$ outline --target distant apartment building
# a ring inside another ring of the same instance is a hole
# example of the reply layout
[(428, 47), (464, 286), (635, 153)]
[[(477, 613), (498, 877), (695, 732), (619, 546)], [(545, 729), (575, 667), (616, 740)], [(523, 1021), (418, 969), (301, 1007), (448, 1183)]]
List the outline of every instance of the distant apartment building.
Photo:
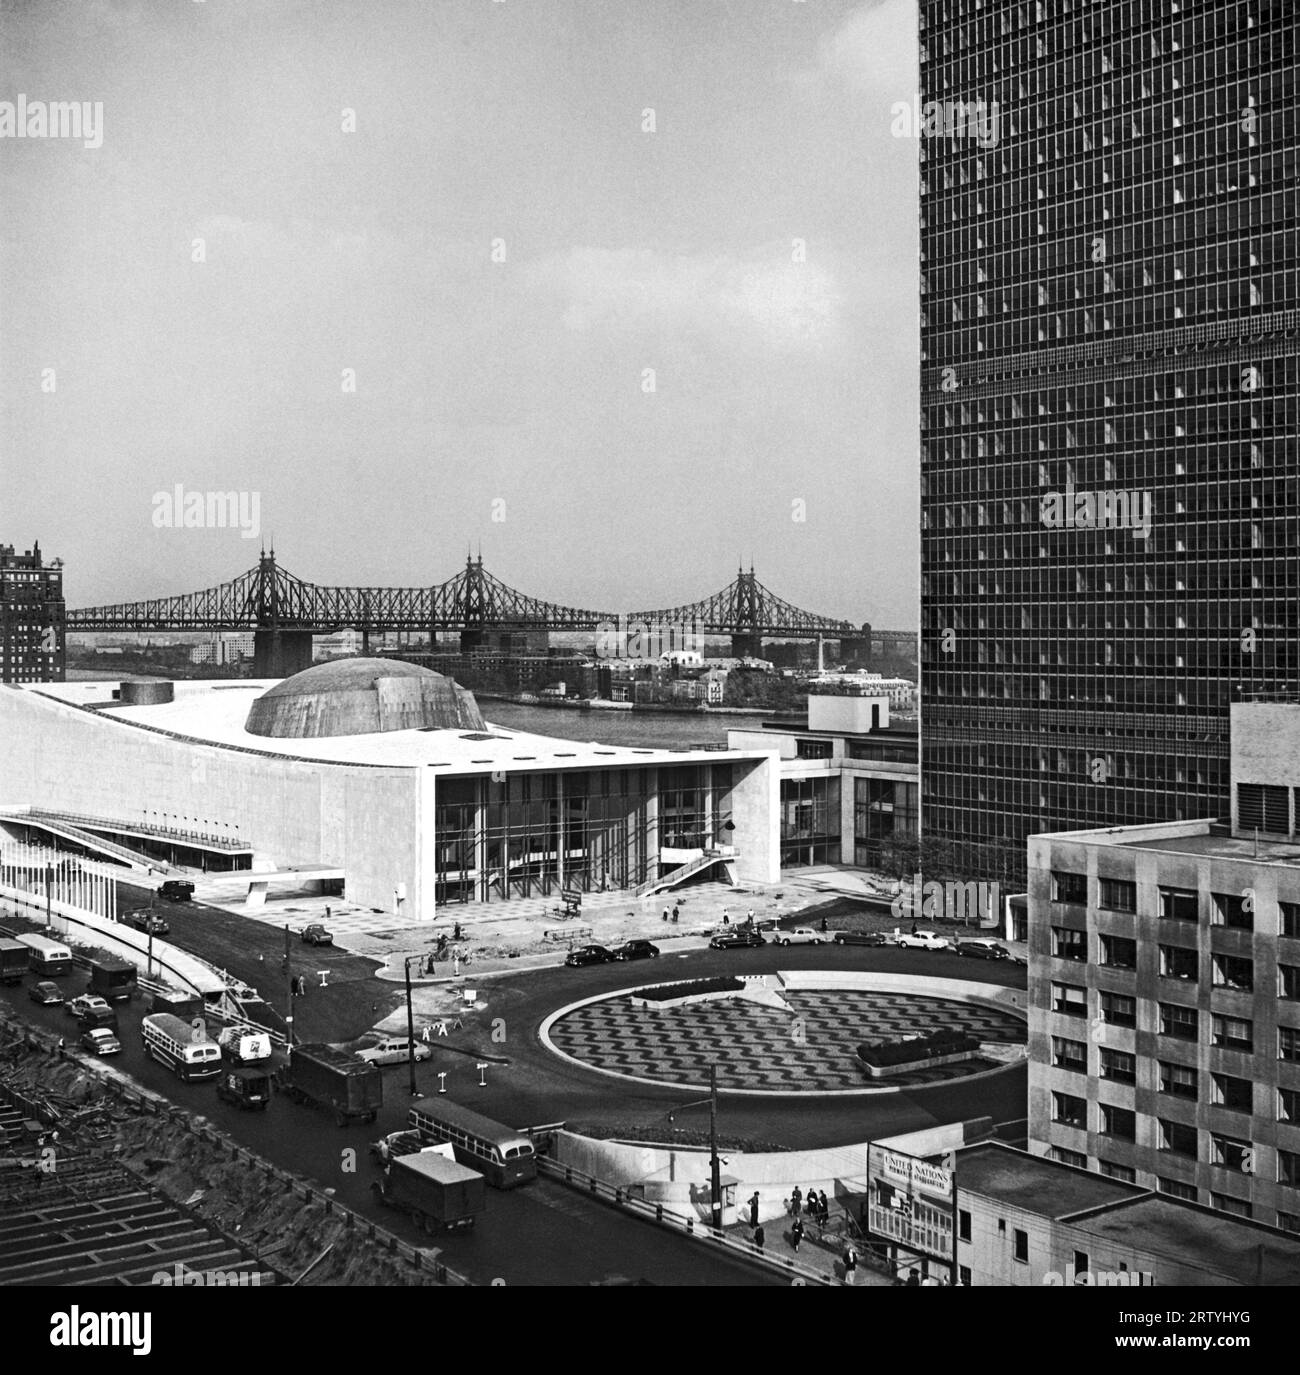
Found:
[(0, 545), (0, 683), (57, 682), (65, 679), (66, 646), (65, 637), (66, 608), (62, 584), (62, 559), (44, 564), (38, 542), (31, 549), (20, 554), (11, 545)]
[(825, 864), (846, 864), (876, 868), (891, 841), (916, 838), (918, 815), (918, 742), (916, 728), (891, 728), (886, 697), (809, 696), (807, 724), (765, 721), (758, 727), (727, 731), (729, 749), (776, 749), (780, 756), (780, 849), (782, 869)]
[(1300, 400), (1300, 275), (1297, 271), (1297, 12), (1294, 0), (1075, 3), (921, 0), (921, 101), (946, 113), (942, 128), (921, 136), (922, 685), (925, 705), (924, 835), (957, 846), (964, 870), (1015, 880), (1023, 873), (1025, 839), (1036, 831), (1183, 820), (1227, 812), (1229, 704), (1240, 691), (1284, 690), (1300, 676), (1300, 562), (1295, 558)]
[(213, 634), (206, 642), (192, 647), (189, 652), (189, 659), (192, 664), (222, 666), (236, 664), (254, 658), (254, 635), (250, 632), (237, 634)]
[(874, 671), (841, 672), (826, 670), (797, 675), (815, 693), (819, 687), (830, 687), (864, 696), (885, 696), (894, 710), (909, 710), (916, 705), (916, 684), (904, 678), (886, 678)]
[(1065, 1162), (1300, 1233), (1300, 704), (1253, 702), (1231, 706), (1231, 824), (1202, 820), (1038, 835), (1029, 842), (1029, 1128), (1031, 1148)]

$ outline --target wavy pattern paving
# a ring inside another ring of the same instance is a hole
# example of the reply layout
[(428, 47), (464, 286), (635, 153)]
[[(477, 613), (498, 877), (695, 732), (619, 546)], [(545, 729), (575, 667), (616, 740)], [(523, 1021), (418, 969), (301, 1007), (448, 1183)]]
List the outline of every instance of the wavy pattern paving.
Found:
[(716, 1001), (663, 1010), (633, 1008), (630, 993), (577, 1008), (553, 1024), (549, 1035), (557, 1049), (595, 1067), (636, 1077), (679, 1083), (704, 1083), (711, 1063), (717, 1062), (719, 1087), (787, 1092), (819, 1092), (865, 1087), (916, 1086), (960, 1077), (994, 1066), (992, 1061), (982, 1059), (876, 1080), (870, 1079), (855, 1058), (856, 1045), (865, 1040), (884, 1040), (941, 1029), (962, 1030), (984, 1041), (1019, 1044), (1025, 1040), (1024, 1022), (1008, 1014), (946, 999), (880, 992), (821, 990), (789, 993), (790, 1013), (743, 1000)]

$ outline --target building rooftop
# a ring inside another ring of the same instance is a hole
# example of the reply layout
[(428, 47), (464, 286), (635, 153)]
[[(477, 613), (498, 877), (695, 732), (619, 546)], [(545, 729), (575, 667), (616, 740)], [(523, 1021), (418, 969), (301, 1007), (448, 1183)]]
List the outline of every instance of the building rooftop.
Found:
[(1222, 859), (1239, 859), (1256, 863), (1300, 866), (1300, 844), (1291, 840), (1235, 835), (1227, 824), (1219, 820), (1202, 819), (1191, 821), (1123, 826), (1103, 829), (1042, 833), (1029, 838), (1035, 839), (1109, 845), (1117, 848), (1138, 849)]
[[(774, 751), (698, 749), (677, 750), (623, 747), (524, 733), (487, 724), (484, 730), (438, 729), (425, 728), (319, 738), (278, 738), (253, 734), (244, 727), (252, 702), (282, 680), (176, 680), (173, 702), (124, 706), (110, 697), (118, 683), (101, 681), (13, 685), (54, 705), (55, 701), (92, 712), (120, 726), (156, 730), (202, 744), (239, 748), (265, 754), (342, 763), (396, 767), (435, 767), (446, 774), (536, 771), (540, 768), (626, 767), (632, 765), (664, 765), (762, 758)], [(341, 665), (321, 665), (332, 670)]]
[(960, 1150), (957, 1155), (958, 1186), (961, 1193), (978, 1194), (1044, 1217), (1057, 1219), (1084, 1210), (1144, 1196), (1147, 1190), (996, 1143), (985, 1143)]
[(1130, 1245), (1248, 1286), (1294, 1286), (1300, 1284), (1300, 1236), (1291, 1236), (1276, 1229), (1180, 1200), (1149, 1194), (1142, 1198), (1123, 1202), (1089, 1217), (1064, 1219), (1076, 1230), (1099, 1239)]

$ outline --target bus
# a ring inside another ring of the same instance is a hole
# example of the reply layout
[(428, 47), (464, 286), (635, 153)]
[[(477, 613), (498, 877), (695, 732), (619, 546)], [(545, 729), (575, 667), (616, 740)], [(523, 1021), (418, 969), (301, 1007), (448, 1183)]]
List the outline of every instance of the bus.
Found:
[(41, 935), (26, 934), (16, 937), (19, 942), (28, 947), (29, 969), (43, 976), (61, 976), (71, 972), (73, 965), (71, 951), (67, 945)]
[(153, 1014), (142, 1018), (141, 1024), (145, 1053), (173, 1070), (180, 1079), (186, 1082), (217, 1077), (222, 1072), (220, 1046), (208, 1037), (202, 1017), (189, 1022), (170, 1014)]
[(490, 1184), (499, 1189), (515, 1188), (537, 1177), (535, 1149), (527, 1136), (455, 1103), (438, 1100), (428, 1105), (410, 1108), (408, 1123), (426, 1142), (450, 1142), (457, 1161), (481, 1172)]

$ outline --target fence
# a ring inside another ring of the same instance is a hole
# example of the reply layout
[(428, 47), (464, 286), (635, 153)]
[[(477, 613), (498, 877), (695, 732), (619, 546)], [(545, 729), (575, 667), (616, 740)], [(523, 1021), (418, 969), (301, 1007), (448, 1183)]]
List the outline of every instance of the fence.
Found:
[(634, 1195), (629, 1187), (612, 1185), (573, 1167), (553, 1161), (544, 1156), (537, 1159), (540, 1172), (620, 1208), (740, 1259), (792, 1277), (793, 1283), (836, 1287), (839, 1282), (827, 1274), (802, 1265), (791, 1258), (778, 1258), (744, 1238), (714, 1231), (709, 1225), (690, 1216), (674, 1212), (661, 1203), (651, 1203)]

